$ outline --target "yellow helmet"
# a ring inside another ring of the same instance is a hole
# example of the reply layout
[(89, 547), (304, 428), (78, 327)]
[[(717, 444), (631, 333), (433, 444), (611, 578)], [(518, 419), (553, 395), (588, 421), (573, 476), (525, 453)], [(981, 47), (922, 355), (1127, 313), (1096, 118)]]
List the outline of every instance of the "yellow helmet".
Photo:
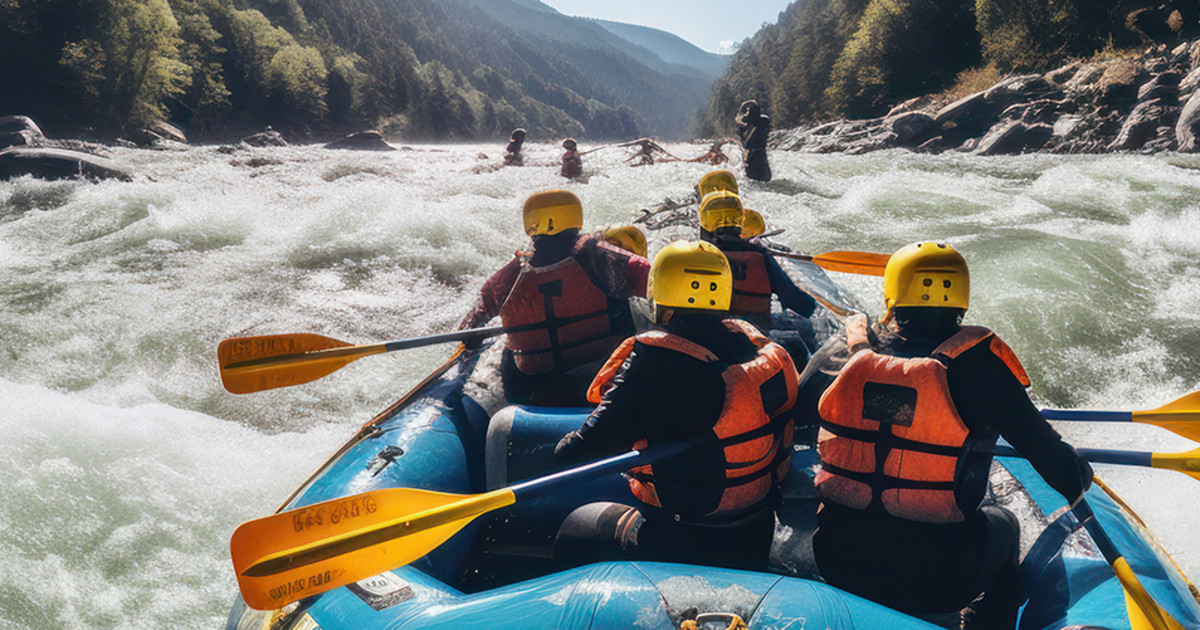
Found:
[(642, 257), (646, 257), (648, 251), (646, 238), (640, 229), (632, 225), (624, 225), (626, 226), (613, 227), (606, 230), (603, 235), (604, 240), (632, 253)]
[(729, 262), (723, 253), (713, 244), (702, 241), (677, 241), (658, 252), (652, 264), (647, 287), (647, 296), (653, 300), (656, 306), (721, 311), (727, 311), (730, 305), (733, 281)]
[(725, 227), (736, 227), (740, 229), (743, 225), (744, 219), (744, 211), (740, 199), (736, 194), (727, 191), (719, 190), (706, 194), (700, 202), (699, 217), (701, 227), (709, 233)]
[(536, 193), (525, 201), (523, 213), (525, 230), (529, 236), (557, 234), (567, 229), (583, 227), (582, 208), (580, 200), (571, 192), (564, 190), (553, 190)]
[(750, 209), (744, 209), (744, 217), (741, 235), (742, 239), (748, 239), (763, 234), (766, 230), (765, 221), (761, 214), (754, 210)]
[(701, 198), (714, 191), (723, 190), (738, 194), (738, 187), (735, 175), (732, 171), (725, 169), (719, 169), (705, 174), (700, 180), (697, 186)]
[(894, 308), (916, 306), (967, 309), (969, 301), (969, 272), (964, 258), (951, 246), (943, 242), (925, 241), (903, 247), (890, 257), (884, 273), (884, 291), (887, 314), (891, 315)]

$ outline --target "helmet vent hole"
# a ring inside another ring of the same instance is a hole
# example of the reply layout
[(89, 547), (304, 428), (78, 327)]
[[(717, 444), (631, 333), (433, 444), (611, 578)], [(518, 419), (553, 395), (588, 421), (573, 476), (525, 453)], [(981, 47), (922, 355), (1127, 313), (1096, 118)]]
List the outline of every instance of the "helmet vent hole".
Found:
[(692, 289), (699, 289), (701, 284), (697, 281), (692, 281), (691, 285)]
[(949, 297), (948, 295), (944, 295), (944, 301), (949, 301)]
[(689, 297), (688, 299), (688, 303), (690, 304), (694, 304), (695, 302), (695, 298), (693, 297)]
[(715, 300), (710, 300), (710, 302), (709, 302), (711, 306), (715, 306), (716, 304)]
[(925, 278), (923, 281), (923, 286), (928, 287), (932, 286), (933, 282), (931, 278)]
[(950, 288), (952, 284), (950, 280), (944, 280), (943, 283), (943, 287), (946, 288)]
[(710, 292), (714, 292), (718, 290), (718, 285), (714, 282), (710, 284), (710, 289), (709, 287)]
[(930, 296), (928, 294), (925, 294), (921, 296), (924, 301), (928, 301), (930, 300)]

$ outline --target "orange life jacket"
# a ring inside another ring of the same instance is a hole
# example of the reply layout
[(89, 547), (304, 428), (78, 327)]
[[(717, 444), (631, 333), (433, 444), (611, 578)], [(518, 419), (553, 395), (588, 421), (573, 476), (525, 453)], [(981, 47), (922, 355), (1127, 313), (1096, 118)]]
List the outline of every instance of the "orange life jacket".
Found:
[[(713, 431), (723, 450), (725, 474), (724, 488), (718, 506), (706, 516), (717, 516), (749, 507), (763, 500), (788, 471), (792, 455), (791, 445), (794, 427), (791, 411), (798, 394), (798, 373), (788, 353), (747, 322), (730, 319), (723, 322), (731, 330), (745, 334), (758, 348), (756, 358), (744, 363), (727, 365), (722, 373), (725, 387), (724, 403)], [(649, 331), (625, 340), (610, 357), (591, 384), (588, 393), (589, 402), (598, 403), (619, 369), (631, 353), (635, 342), (673, 350), (707, 363), (719, 362), (716, 355), (699, 344), (663, 331)], [(653, 465), (633, 468), (630, 473), (630, 488), (641, 501), (653, 506), (662, 507), (655, 487)], [(648, 444), (642, 439), (633, 448), (645, 448)]]
[(760, 252), (752, 251), (724, 251), (729, 261), (733, 278), (733, 292), (729, 312), (734, 315), (748, 316), (766, 319), (770, 318), (772, 289), (766, 265)]
[(898, 358), (866, 350), (855, 353), (818, 403), (822, 425), (817, 445), (823, 466), (815, 481), (821, 498), (859, 511), (878, 506), (898, 518), (930, 523), (951, 523), (966, 520), (954, 491), (956, 472), (969, 432), (955, 408), (946, 379), (946, 364), (979, 343), (988, 343), (991, 351), (1002, 359), (1022, 384), (1028, 386), (1029, 380), (1012, 350), (988, 329), (974, 326), (963, 328), (933, 351), (933, 358)]
[[(606, 357), (632, 330), (615, 331), (610, 314), (623, 306), (611, 299), (592, 282), (572, 255), (550, 265), (535, 268), (523, 260), (520, 274), (500, 310), (501, 322), (505, 327), (545, 323), (546, 327), (529, 331), (508, 334), (508, 348), (512, 351), (517, 368), (523, 373), (533, 375), (566, 370)], [(575, 247), (576, 254), (589, 237), (581, 237)]]

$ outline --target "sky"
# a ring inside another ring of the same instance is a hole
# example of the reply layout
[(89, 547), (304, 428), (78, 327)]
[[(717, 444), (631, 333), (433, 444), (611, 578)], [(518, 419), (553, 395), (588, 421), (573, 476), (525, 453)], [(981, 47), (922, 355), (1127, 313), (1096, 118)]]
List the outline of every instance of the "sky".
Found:
[(703, 49), (711, 52), (732, 53), (734, 45), (756, 33), (764, 22), (775, 22), (780, 12), (789, 4), (791, 0), (755, 0), (736, 2), (728, 0), (541, 0), (565, 15), (597, 18), (652, 27), (675, 34)]

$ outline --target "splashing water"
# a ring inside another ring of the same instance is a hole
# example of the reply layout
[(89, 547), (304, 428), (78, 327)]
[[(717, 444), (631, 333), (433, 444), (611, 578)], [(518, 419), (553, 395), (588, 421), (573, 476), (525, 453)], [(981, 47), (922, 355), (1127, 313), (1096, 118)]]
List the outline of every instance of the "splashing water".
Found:
[[(584, 156), (588, 183), (567, 183), (556, 175), (557, 147), (526, 144), (528, 167), (496, 169), (500, 146), (443, 145), (384, 154), (343, 152), (304, 147), (223, 153), (210, 146), (175, 152), (113, 151), (141, 175), (132, 183), (45, 182), (23, 177), (0, 185), (0, 486), (0, 628), (115, 628), (220, 627), (236, 589), (227, 551), (228, 537), (238, 522), (268, 513), (356, 428), (446, 358), (449, 347), (414, 350), (363, 360), (308, 385), (245, 396), (224, 393), (216, 372), (215, 345), (230, 336), (312, 331), (360, 344), (450, 330), (465, 313), (482, 281), (524, 243), (518, 213), (526, 195), (563, 186), (582, 197), (588, 229), (628, 222), (667, 197), (684, 198), (708, 167), (680, 162), (632, 169), (616, 147)], [(785, 233), (773, 239), (806, 253), (843, 249), (889, 252), (915, 240), (948, 239), (966, 254), (974, 277), (970, 322), (991, 326), (1014, 348), (1033, 377), (1035, 398), (1046, 406), (1127, 409), (1154, 408), (1200, 386), (1200, 182), (1200, 158), (1181, 155), (987, 158), (886, 153), (855, 157), (773, 153), (774, 182), (741, 184), (744, 200)], [(1177, 472), (1099, 467), (1099, 471), (1133, 504), (1192, 578), (1200, 577), (1200, 545), (1187, 529), (1200, 504), (1200, 485)], [(1150, 426), (1059, 424), (1076, 445), (1168, 451), (1187, 450), (1197, 445)], [(882, 303), (879, 279), (834, 274), (866, 304)], [(652, 250), (689, 232), (676, 226), (653, 235)], [(701, 145), (672, 145), (675, 155), (701, 154)]]

